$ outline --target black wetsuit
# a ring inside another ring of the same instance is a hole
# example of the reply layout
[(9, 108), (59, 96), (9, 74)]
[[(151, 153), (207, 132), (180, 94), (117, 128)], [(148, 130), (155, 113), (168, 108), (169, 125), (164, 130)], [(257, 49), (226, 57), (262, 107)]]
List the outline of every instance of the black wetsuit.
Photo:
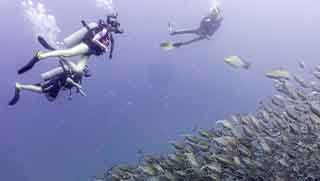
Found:
[(195, 38), (188, 41), (183, 42), (179, 42), (173, 43), (174, 48), (175, 47), (178, 47), (200, 41), (206, 39), (207, 39), (213, 35), (219, 28), (220, 27), (223, 20), (223, 18), (219, 16), (214, 16), (208, 15), (210, 16), (207, 16), (202, 19), (199, 27), (195, 29), (183, 30), (179, 31), (175, 31), (170, 34), (173, 35), (191, 34), (195, 34), (199, 36)]
[(67, 78), (69, 77), (70, 78), (75, 82), (79, 84), (81, 84), (82, 78), (80, 75), (71, 75), (70, 77), (69, 73), (65, 72), (54, 77), (42, 84), (40, 84), (42, 88), (43, 92), (46, 96), (49, 101), (54, 101), (58, 95), (61, 89), (68, 89), (70, 90), (75, 86), (67, 82)]
[(208, 17), (204, 17), (201, 22), (200, 25), (199, 29), (197, 30), (199, 35), (206, 36), (211, 36), (218, 30), (221, 25), (222, 20), (223, 20), (222, 18), (216, 19), (217, 18), (210, 16), (206, 16)]

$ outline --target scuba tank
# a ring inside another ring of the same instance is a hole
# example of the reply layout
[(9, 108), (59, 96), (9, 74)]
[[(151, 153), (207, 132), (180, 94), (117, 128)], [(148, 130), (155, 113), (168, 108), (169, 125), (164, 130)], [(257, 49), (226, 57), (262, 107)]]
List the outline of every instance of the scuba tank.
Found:
[(45, 81), (47, 81), (60, 74), (64, 73), (64, 69), (62, 67), (58, 67), (56, 68), (55, 68), (51, 70), (41, 74), (41, 78)]
[(89, 31), (88, 28), (93, 29), (99, 26), (98, 25), (98, 24), (94, 22), (87, 24), (87, 27), (83, 27), (77, 31), (67, 37), (63, 40), (65, 47), (66, 48), (70, 48), (80, 43), (84, 37), (88, 32)]
[(54, 68), (54, 69), (48, 71), (41, 74), (41, 78), (45, 81), (47, 81), (58, 75), (65, 73), (66, 69), (67, 71), (68, 69), (67, 65), (62, 65), (65, 67), (63, 68), (62, 66)]

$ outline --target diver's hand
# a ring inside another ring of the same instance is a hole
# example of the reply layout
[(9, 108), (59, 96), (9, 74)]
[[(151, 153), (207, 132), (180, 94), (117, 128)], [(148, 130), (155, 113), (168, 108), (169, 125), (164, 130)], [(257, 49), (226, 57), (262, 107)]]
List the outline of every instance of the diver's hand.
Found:
[(109, 59), (112, 59), (113, 55), (111, 54), (109, 54)]
[(76, 83), (74, 84), (77, 89), (77, 90), (82, 96), (86, 96), (85, 92), (83, 90), (81, 85)]
[(93, 40), (93, 42), (97, 45), (104, 51), (108, 51), (108, 47), (103, 43), (98, 40)]
[(108, 52), (108, 47), (105, 45), (101, 43), (100, 46), (100, 47), (103, 51)]
[(86, 96), (85, 92), (81, 89), (78, 89), (79, 93), (83, 96), (85, 97)]

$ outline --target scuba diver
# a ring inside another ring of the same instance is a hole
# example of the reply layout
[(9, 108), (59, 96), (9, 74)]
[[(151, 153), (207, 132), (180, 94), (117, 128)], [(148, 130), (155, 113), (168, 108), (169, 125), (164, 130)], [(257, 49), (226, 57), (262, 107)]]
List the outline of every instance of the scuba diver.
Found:
[(51, 102), (55, 100), (61, 90), (69, 90), (69, 99), (72, 95), (72, 88), (76, 88), (77, 92), (84, 96), (86, 96), (82, 89), (81, 83), (83, 77), (90, 77), (89, 71), (87, 66), (83, 69), (81, 73), (77, 72), (72, 72), (70, 66), (73, 62), (60, 58), (59, 62), (61, 66), (42, 74), (42, 77), (44, 81), (36, 84), (24, 84), (16, 83), (14, 97), (10, 101), (8, 105), (11, 106), (15, 105), (19, 101), (20, 97), (20, 92), (23, 90), (34, 92), (45, 95), (47, 99)]
[(78, 67), (71, 67), (72, 72), (81, 72), (89, 59), (90, 56), (93, 55), (99, 56), (108, 51), (110, 60), (112, 57), (114, 46), (114, 42), (113, 33), (118, 34), (122, 34), (124, 30), (120, 29), (120, 24), (117, 20), (117, 14), (107, 16), (106, 22), (100, 19), (98, 23), (92, 23), (88, 24), (84, 21), (80, 21), (84, 27), (78, 31), (68, 37), (64, 40), (64, 44), (66, 49), (55, 50), (47, 52), (43, 52), (39, 51), (25, 66), (18, 70), (18, 74), (22, 74), (33, 68), (34, 65), (44, 59), (51, 57), (66, 57), (81, 56), (81, 60), (79, 62)]
[(210, 39), (210, 38), (219, 28), (223, 20), (223, 17), (222, 17), (220, 8), (216, 7), (211, 9), (209, 15), (208, 15), (202, 19), (199, 28), (195, 29), (184, 30), (174, 31), (172, 30), (172, 26), (173, 25), (169, 24), (169, 29), (171, 37), (172, 36), (176, 35), (189, 34), (194, 34), (199, 36), (191, 40), (185, 42), (167, 43), (162, 43), (161, 45), (162, 47), (171, 46), (171, 48), (176, 48), (196, 42), (206, 39)]

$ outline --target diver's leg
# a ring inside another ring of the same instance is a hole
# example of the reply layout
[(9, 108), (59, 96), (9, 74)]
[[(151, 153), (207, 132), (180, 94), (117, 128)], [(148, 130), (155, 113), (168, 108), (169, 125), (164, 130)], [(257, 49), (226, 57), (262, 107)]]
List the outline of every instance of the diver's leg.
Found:
[(64, 57), (68, 57), (82, 55), (88, 53), (89, 49), (89, 48), (85, 43), (81, 43), (69, 49), (61, 50), (57, 50), (49, 52), (44, 53), (42, 52), (38, 52), (36, 56), (35, 56), (24, 66), (18, 70), (18, 74), (20, 74), (24, 73), (33, 68), (34, 65), (41, 60), (46, 58), (53, 57), (57, 57), (61, 56)]
[(175, 47), (180, 47), (186, 45), (188, 45), (192, 43), (200, 41), (206, 38), (205, 36), (200, 36), (196, 38), (189, 41), (183, 42), (181, 42), (173, 43), (174, 48)]
[(28, 84), (19, 84), (19, 88), (20, 92), (22, 90), (24, 90), (32, 92), (39, 93), (39, 94), (43, 93), (43, 91), (42, 87), (38, 85)]
[(197, 34), (198, 32), (198, 30), (196, 29), (189, 29), (185, 30), (173, 31), (169, 34), (172, 36), (174, 35), (189, 34)]
[(54, 51), (42, 53), (43, 52), (39, 52), (37, 56), (39, 60), (45, 59), (51, 57), (69, 57), (82, 55), (88, 53), (89, 49), (89, 48), (85, 43), (81, 43), (69, 49), (56, 50)]
[[(84, 71), (88, 63), (88, 61), (90, 57), (91, 56), (84, 55), (82, 56), (81, 56), (80, 60), (76, 63), (70, 60), (62, 59), (61, 60), (73, 73), (82, 74), (86, 73)], [(43, 74), (42, 73), (42, 77), (48, 77), (47, 75), (49, 75), (52, 73), (50, 71)], [(56, 73), (54, 72), (56, 71), (52, 70), (53, 73)], [(55, 75), (57, 74), (52, 74)], [(44, 74), (48, 74), (46, 75)]]
[(84, 73), (84, 69), (85, 69), (88, 63), (89, 57), (91, 56), (87, 55), (83, 55), (77, 63), (72, 62), (74, 61), (63, 59), (61, 59), (64, 64), (67, 65), (67, 66), (72, 72), (77, 73), (83, 74)]
[(39, 85), (27, 85), (16, 83), (15, 87), (15, 91), (14, 96), (10, 101), (8, 105), (12, 106), (16, 104), (19, 100), (20, 98), (20, 94), (21, 90), (25, 90), (33, 92), (40, 93), (40, 94), (43, 93), (42, 87)]
[(88, 63), (89, 57), (90, 56), (83, 55), (79, 61), (75, 64), (74, 63), (72, 67), (70, 64), (70, 67), (72, 71), (73, 72), (81, 74), (84, 74), (84, 71)]

